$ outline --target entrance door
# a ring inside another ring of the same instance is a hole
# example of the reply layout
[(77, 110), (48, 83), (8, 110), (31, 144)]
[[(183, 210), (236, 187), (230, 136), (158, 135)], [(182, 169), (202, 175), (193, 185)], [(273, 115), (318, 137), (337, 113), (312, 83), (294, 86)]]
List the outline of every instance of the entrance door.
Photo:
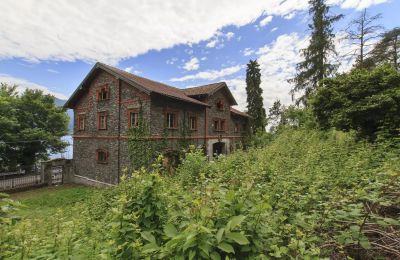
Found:
[(219, 155), (224, 153), (225, 149), (225, 143), (223, 142), (218, 142), (213, 144), (213, 155)]

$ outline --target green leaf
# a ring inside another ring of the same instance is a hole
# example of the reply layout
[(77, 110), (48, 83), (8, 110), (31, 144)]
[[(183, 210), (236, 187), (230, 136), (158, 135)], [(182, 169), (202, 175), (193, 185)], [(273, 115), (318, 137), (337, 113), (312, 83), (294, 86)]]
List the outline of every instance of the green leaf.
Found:
[(159, 246), (157, 244), (153, 243), (151, 243), (144, 245), (142, 248), (143, 252), (146, 253), (153, 252), (159, 250)]
[(241, 215), (237, 216), (235, 216), (231, 218), (229, 222), (227, 224), (226, 228), (228, 231), (234, 228), (242, 223), (242, 222), (245, 218), (245, 216)]
[(362, 238), (360, 241), (360, 245), (365, 249), (371, 249), (371, 246), (369, 241), (368, 238), (364, 237), (366, 238)]
[(193, 258), (196, 256), (196, 252), (192, 250), (189, 252), (189, 260), (195, 259)]
[(226, 237), (232, 240), (241, 245), (245, 245), (250, 243), (249, 242), (247, 238), (242, 234), (238, 232), (231, 232), (233, 233), (228, 233), (227, 232)]
[(223, 242), (219, 244), (218, 247), (220, 249), (227, 253), (234, 253), (234, 248), (229, 244), (225, 242)]
[(217, 242), (220, 243), (221, 242), (224, 231), (224, 228), (220, 228), (217, 233), (216, 236)]
[(213, 251), (210, 255), (211, 259), (214, 260), (221, 260), (221, 258), (219, 254), (220, 253), (214, 252)]
[(170, 224), (166, 224), (168, 225), (165, 225), (164, 229), (164, 233), (167, 237), (171, 238), (175, 237), (178, 233), (178, 232), (174, 225)]
[(156, 240), (154, 236), (150, 233), (152, 232), (146, 231), (142, 232), (141, 231), (141, 235), (143, 238), (151, 243), (152, 243), (156, 244)]

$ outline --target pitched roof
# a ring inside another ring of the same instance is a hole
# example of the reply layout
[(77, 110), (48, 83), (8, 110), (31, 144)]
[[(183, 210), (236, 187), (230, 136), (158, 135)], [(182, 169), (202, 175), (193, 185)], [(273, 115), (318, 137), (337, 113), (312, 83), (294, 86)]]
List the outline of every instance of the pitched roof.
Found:
[(196, 103), (196, 104), (208, 106), (209, 105), (193, 98), (189, 97), (181, 90), (177, 88), (155, 81), (135, 75), (119, 69), (108, 65), (102, 64), (104, 66), (118, 74), (119, 74), (129, 79), (145, 88), (151, 92), (154, 92), (162, 95), (167, 96), (185, 101), (192, 103)]
[(238, 105), (236, 101), (225, 82), (217, 82), (219, 83), (214, 83), (200, 86), (183, 89), (183, 91), (186, 95), (194, 97), (195, 96), (204, 95), (208, 96), (212, 95), (219, 90), (225, 87), (228, 91), (228, 95), (231, 100), (231, 104), (236, 105)]
[(232, 113), (242, 116), (250, 118), (250, 116), (246, 113), (238, 110), (231, 107), (230, 109), (231, 113)]
[(141, 77), (135, 75), (111, 66), (99, 62), (95, 64), (95, 65), (79, 86), (71, 96), (67, 102), (65, 103), (64, 107), (68, 108), (72, 108), (72, 104), (75, 100), (80, 94), (83, 89), (84, 83), (89, 79), (96, 69), (100, 68), (132, 84), (132, 85), (140, 87), (143, 90), (148, 93), (156, 93), (176, 99), (204, 106), (209, 106), (209, 105), (186, 95), (183, 91), (177, 88), (158, 82), (148, 79)]
[(219, 83), (214, 83), (201, 86), (194, 87), (183, 89), (183, 91), (186, 95), (190, 96), (201, 95), (210, 95), (216, 91), (220, 88), (224, 86), (225, 82), (217, 82)]

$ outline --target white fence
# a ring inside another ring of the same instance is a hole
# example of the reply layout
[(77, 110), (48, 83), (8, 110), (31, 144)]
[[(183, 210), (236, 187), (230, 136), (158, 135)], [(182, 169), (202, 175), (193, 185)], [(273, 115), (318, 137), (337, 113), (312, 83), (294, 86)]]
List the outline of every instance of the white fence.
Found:
[(44, 181), (41, 175), (30, 175), (26, 176), (15, 178), (0, 180), (0, 191), (12, 190), (22, 188), (30, 187), (35, 186), (42, 185)]

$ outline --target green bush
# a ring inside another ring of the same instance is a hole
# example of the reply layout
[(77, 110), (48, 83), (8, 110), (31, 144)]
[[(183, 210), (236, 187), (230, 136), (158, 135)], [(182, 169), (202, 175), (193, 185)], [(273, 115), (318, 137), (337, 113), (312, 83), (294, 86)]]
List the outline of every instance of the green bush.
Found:
[(24, 219), (10, 229), (12, 234), (8, 243), (16, 253), (8, 258), (51, 258), (75, 258), (96, 259), (100, 258), (127, 259), (310, 259), (330, 258), (343, 259), (347, 258), (372, 259), (379, 256), (394, 259), (399, 255), (398, 240), (400, 233), (400, 223), (398, 218), (400, 201), (400, 154), (398, 149), (385, 145), (356, 142), (354, 135), (337, 131), (322, 132), (315, 130), (291, 129), (285, 128), (266, 142), (267, 147), (251, 148), (247, 151), (238, 151), (229, 156), (222, 156), (209, 163), (200, 151), (192, 150), (188, 153), (174, 176), (167, 176), (159, 165), (160, 159), (151, 168), (151, 172), (140, 170), (114, 188), (101, 192), (87, 202), (76, 205), (68, 218), (64, 212), (60, 212), (44, 225)]

